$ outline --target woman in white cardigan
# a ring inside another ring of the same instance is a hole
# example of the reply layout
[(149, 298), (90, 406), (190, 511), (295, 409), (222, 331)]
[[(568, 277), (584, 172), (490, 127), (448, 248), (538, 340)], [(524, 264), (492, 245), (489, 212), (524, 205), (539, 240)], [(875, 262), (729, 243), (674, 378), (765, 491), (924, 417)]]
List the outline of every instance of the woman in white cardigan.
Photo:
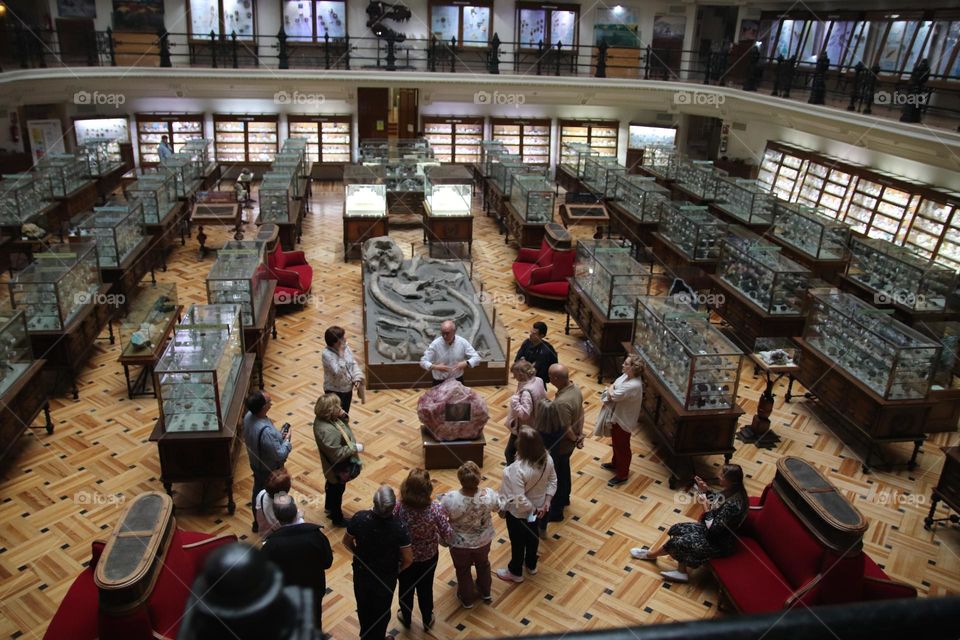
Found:
[[(631, 435), (637, 431), (642, 405), (643, 386), (639, 376), (643, 368), (643, 363), (639, 356), (631, 355), (625, 359), (622, 369), (623, 374), (604, 390), (604, 410), (601, 417), (606, 419), (612, 441), (613, 458), (611, 462), (600, 465), (605, 469), (613, 471), (616, 475), (608, 481), (608, 486), (614, 487), (627, 482), (632, 455), (631, 446)], [(601, 430), (605, 425), (597, 425)]]
[(519, 429), (524, 426), (533, 426), (534, 412), (538, 402), (548, 396), (543, 381), (537, 376), (534, 365), (521, 358), (512, 365), (511, 369), (514, 379), (518, 382), (516, 391), (509, 400), (507, 419), (507, 423), (510, 433), (504, 452), (507, 465), (513, 464), (516, 454), (516, 443)]

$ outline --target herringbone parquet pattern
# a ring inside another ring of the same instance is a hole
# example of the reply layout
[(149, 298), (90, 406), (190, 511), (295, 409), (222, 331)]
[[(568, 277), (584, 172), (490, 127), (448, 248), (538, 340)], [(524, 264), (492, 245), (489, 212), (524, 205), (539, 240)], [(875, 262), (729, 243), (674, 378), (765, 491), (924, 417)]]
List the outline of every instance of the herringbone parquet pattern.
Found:
[[(117, 347), (101, 341), (80, 380), (80, 402), (58, 397), (52, 404), (57, 433), (31, 432), (21, 439), (0, 477), (0, 637), (38, 638), (89, 554), (91, 541), (107, 536), (125, 499), (160, 487), (157, 451), (146, 439), (158, 414), (155, 399), (127, 400)], [(541, 546), (541, 573), (516, 586), (494, 580), (494, 603), (463, 611), (456, 603), (450, 559), (443, 550), (435, 588), (438, 624), (430, 635), (440, 638), (480, 638), (694, 619), (717, 615), (717, 586), (703, 570), (687, 585), (664, 584), (653, 564), (630, 561), (627, 550), (637, 542), (655, 543), (672, 522), (698, 514), (686, 495), (667, 488), (667, 474), (648, 436), (635, 436), (631, 482), (614, 490), (605, 486), (609, 474), (598, 467), (608, 456), (609, 442), (593, 440), (573, 456), (574, 494), (567, 521), (551, 527), (552, 538)], [(851, 497), (871, 522), (866, 549), (892, 576), (916, 585), (924, 595), (960, 593), (960, 529), (941, 529), (934, 535), (921, 528), (931, 487), (937, 480), (943, 457), (937, 446), (958, 440), (956, 434), (931, 438), (915, 471), (862, 473), (858, 458), (830, 430), (802, 397), (784, 406), (780, 386), (773, 426), (784, 439), (773, 452), (739, 444), (734, 460), (745, 467), (750, 491), (756, 494), (774, 475), (774, 461), (783, 454), (800, 455), (816, 464)], [(313, 402), (322, 390), (322, 330), (333, 322), (344, 326), (355, 351), (360, 351), (360, 267), (341, 262), (340, 187), (330, 186), (317, 192), (305, 225), (302, 247), (315, 269), (314, 302), (302, 311), (277, 318), (279, 338), (270, 344), (266, 358), (267, 389), (275, 396), (273, 418), (294, 424), (294, 451), (287, 465), (308, 520), (324, 522), (322, 507), (323, 478), (310, 428)], [(383, 481), (397, 487), (409, 468), (422, 463), (415, 409), (418, 391), (369, 392), (366, 405), (354, 404), (353, 426), (366, 446), (364, 474), (350, 484), (344, 501), (348, 512), (367, 507), (374, 488)], [(549, 337), (585, 392), (589, 425), (599, 410), (596, 365), (576, 330), (563, 335), (563, 313), (528, 307), (516, 298), (509, 269), (516, 250), (504, 244), (491, 219), (477, 215), (474, 276), (482, 280), (515, 341), (522, 339), (531, 322), (541, 318), (551, 327)], [(242, 454), (235, 489), (239, 505), (235, 517), (226, 516), (221, 486), (176, 486), (177, 519), (183, 528), (213, 532), (234, 532), (249, 540), (250, 513), (246, 503), (252, 482)], [(337, 639), (357, 636), (349, 554), (339, 545), (341, 530), (327, 528), (337, 557), (327, 579), (331, 591), (324, 600), (324, 626)], [(160, 280), (176, 282), (183, 303), (205, 302), (204, 280), (213, 260), (198, 260), (196, 238), (177, 248)], [(492, 408), (484, 470), (489, 484), (499, 486), (506, 400), (511, 388), (480, 388)], [(763, 385), (745, 368), (740, 399), (750, 420)], [(509, 552), (505, 528), (500, 521), (491, 557), (495, 567), (504, 565)], [(438, 493), (457, 481), (453, 471), (433, 472)], [(393, 233), (402, 243), (420, 242), (420, 229), (401, 229)], [(215, 247), (226, 238), (226, 230), (213, 229), (209, 244)], [(415, 618), (413, 630), (397, 632), (414, 638), (425, 635)], [(707, 459), (703, 467), (719, 465), (720, 459)]]

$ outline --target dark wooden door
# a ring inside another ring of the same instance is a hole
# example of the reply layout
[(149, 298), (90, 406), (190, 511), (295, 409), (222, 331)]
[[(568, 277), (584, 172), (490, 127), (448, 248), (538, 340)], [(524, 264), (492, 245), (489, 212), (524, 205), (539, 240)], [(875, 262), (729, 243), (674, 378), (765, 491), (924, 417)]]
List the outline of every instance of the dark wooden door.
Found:
[(397, 89), (398, 97), (398, 109), (397, 113), (398, 131), (398, 138), (415, 138), (419, 132), (418, 89)]
[(98, 58), (95, 27), (93, 19), (56, 18), (57, 33), (60, 45), (60, 54), (65, 63), (84, 65), (94, 65), (98, 64)]
[(386, 139), (388, 135), (388, 120), (390, 104), (388, 88), (361, 88), (357, 88), (358, 114), (358, 129), (357, 134), (360, 141), (371, 139)]

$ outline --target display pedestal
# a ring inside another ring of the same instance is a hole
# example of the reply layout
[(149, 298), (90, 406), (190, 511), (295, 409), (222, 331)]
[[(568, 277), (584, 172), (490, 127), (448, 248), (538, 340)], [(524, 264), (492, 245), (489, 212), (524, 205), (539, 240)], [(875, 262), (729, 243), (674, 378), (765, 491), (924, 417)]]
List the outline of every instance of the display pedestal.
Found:
[(924, 521), (924, 528), (930, 530), (935, 522), (948, 520), (954, 523), (960, 522), (956, 513), (945, 518), (935, 519), (938, 502), (942, 501), (955, 512), (960, 513), (960, 446), (944, 448), (945, 460), (937, 486), (933, 490), (931, 500), (931, 506), (928, 514)]
[[(428, 248), (428, 256), (436, 258), (472, 259), (473, 225), (473, 215), (455, 216), (434, 216), (429, 204), (425, 200), (424, 205), (423, 233), (424, 241)], [(456, 251), (447, 245), (466, 245), (466, 256), (461, 256), (462, 250)], [(438, 245), (444, 250), (435, 253), (433, 245)]]
[[(39, 359), (34, 361), (0, 397), (0, 462), (13, 450), (14, 443), (29, 428), (45, 428), (48, 434), (53, 434), (54, 427), (51, 417), (46, 385), (42, 382), (42, 372), (46, 360)], [(45, 423), (40, 427), (31, 426), (41, 411), (44, 411)]]
[(421, 431), (425, 469), (458, 469), (464, 462), (472, 461), (482, 468), (485, 443), (485, 437), (481, 434), (478, 439), (470, 440), (440, 441), (435, 439), (427, 429), (421, 425)]
[(343, 259), (345, 263), (351, 259), (361, 259), (363, 242), (372, 238), (389, 235), (389, 225), (387, 216), (348, 216), (344, 214), (343, 219)]
[(773, 387), (782, 377), (787, 376), (789, 381), (784, 401), (789, 402), (792, 397), (792, 387), (794, 380), (794, 374), (799, 370), (799, 366), (795, 364), (785, 365), (773, 365), (768, 363), (756, 353), (750, 353), (749, 356), (755, 367), (764, 373), (766, 380), (765, 388), (758, 402), (757, 412), (750, 425), (740, 429), (736, 436), (738, 440), (748, 444), (754, 444), (757, 448), (772, 449), (780, 442), (780, 436), (771, 430), (770, 416), (774, 407), (775, 397), (773, 393)]
[(569, 291), (565, 309), (566, 313), (565, 334), (569, 335), (571, 317), (578, 326), (592, 349), (599, 358), (597, 382), (602, 383), (605, 364), (610, 365), (607, 370), (616, 372), (621, 358), (626, 355), (623, 345), (631, 339), (633, 328), (633, 319), (617, 320), (608, 319), (605, 314), (582, 289), (574, 277), (568, 278)]
[(517, 241), (520, 247), (533, 248), (539, 248), (544, 236), (546, 223), (529, 223), (524, 220), (509, 201), (504, 200), (503, 206), (506, 229), (505, 244), (508, 244), (511, 234)]

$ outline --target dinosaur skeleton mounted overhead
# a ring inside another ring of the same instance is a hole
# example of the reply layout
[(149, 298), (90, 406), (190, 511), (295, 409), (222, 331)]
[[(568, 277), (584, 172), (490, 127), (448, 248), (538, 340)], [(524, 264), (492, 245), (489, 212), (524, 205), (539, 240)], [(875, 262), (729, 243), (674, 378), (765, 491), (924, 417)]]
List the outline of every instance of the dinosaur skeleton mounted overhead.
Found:
[(402, 43), (405, 39), (405, 35), (382, 24), (384, 20), (391, 20), (395, 22), (405, 22), (410, 20), (412, 15), (410, 9), (401, 3), (394, 4), (377, 0), (371, 0), (366, 9), (368, 18), (367, 25), (378, 39)]

